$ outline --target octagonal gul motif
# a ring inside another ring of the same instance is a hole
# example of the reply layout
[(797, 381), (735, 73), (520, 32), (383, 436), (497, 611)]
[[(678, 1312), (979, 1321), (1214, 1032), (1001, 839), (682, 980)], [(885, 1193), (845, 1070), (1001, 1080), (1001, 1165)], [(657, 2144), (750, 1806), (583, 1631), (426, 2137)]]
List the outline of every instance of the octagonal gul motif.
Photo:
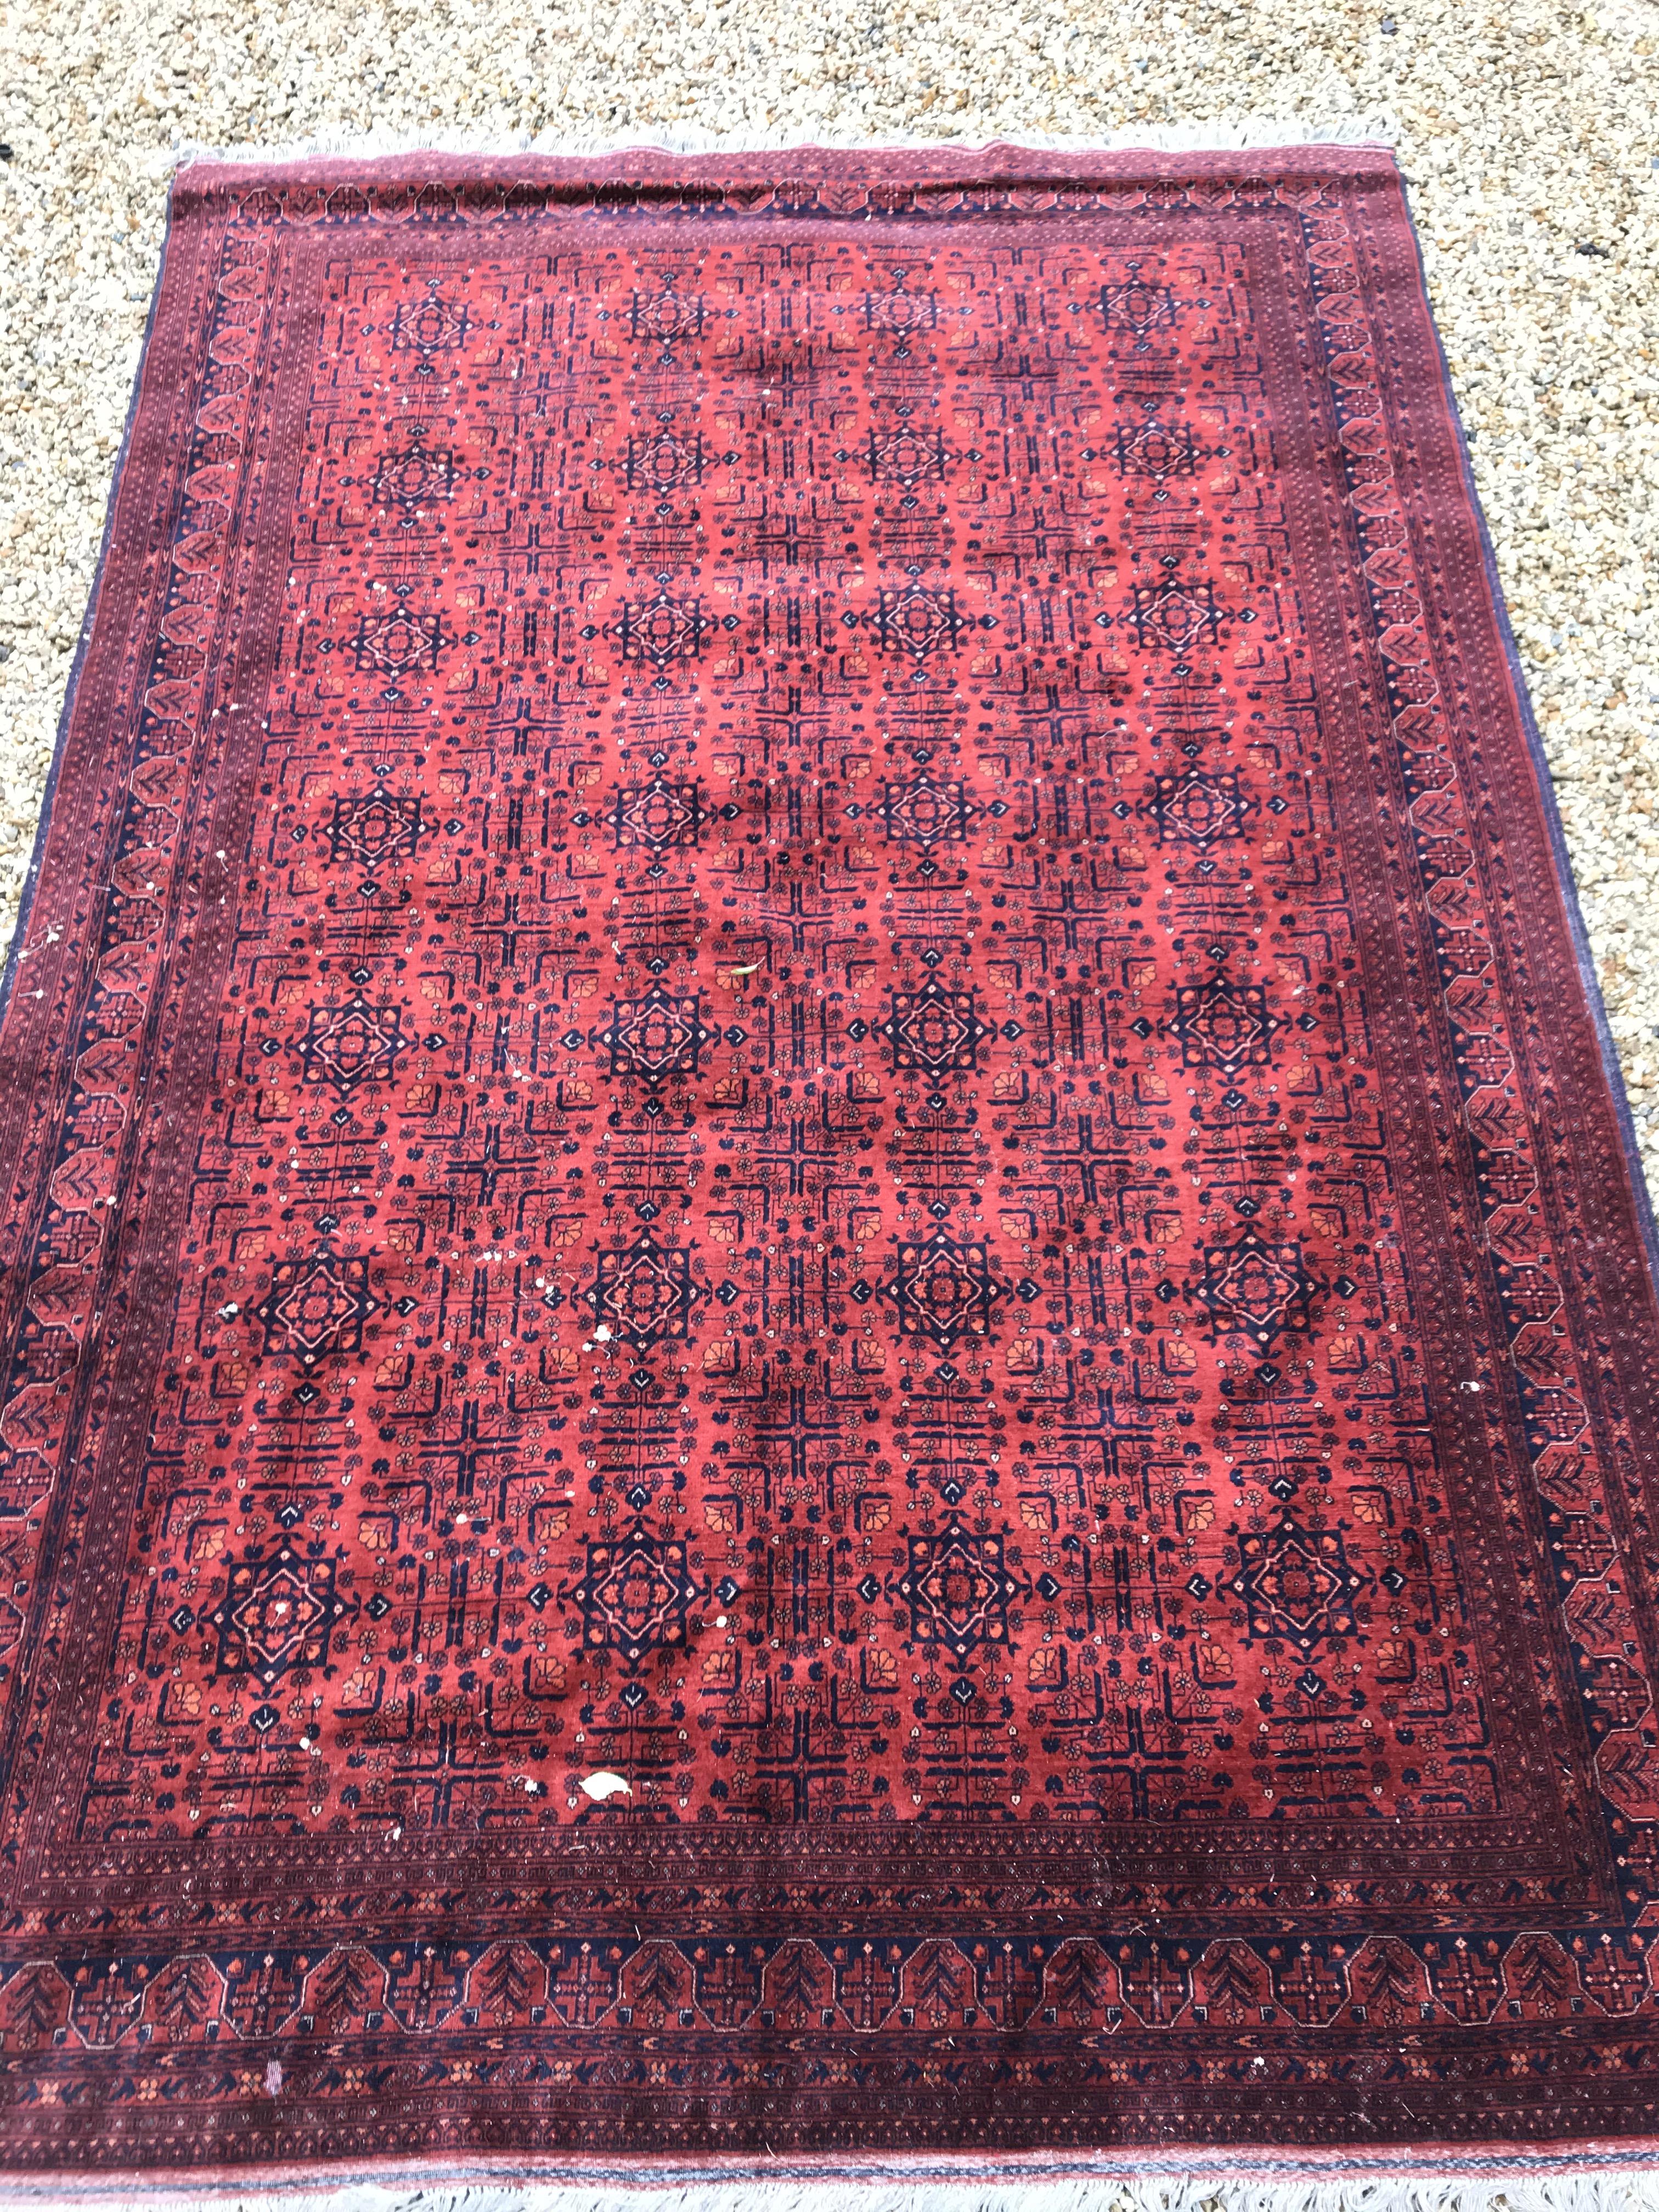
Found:
[(1188, 1066), (1212, 1066), (1231, 1079), (1247, 1067), (1273, 1065), (1272, 1038), (1284, 1021), (1269, 1011), (1265, 988), (1241, 983), (1223, 971), (1200, 984), (1177, 986), (1176, 1014), (1168, 1024), (1169, 1032), (1182, 1042), (1183, 1064)]
[(639, 1000), (614, 1000), (609, 1021), (595, 1034), (610, 1051), (609, 1073), (613, 1077), (635, 1078), (653, 1091), (672, 1079), (692, 1079), (698, 1074), (701, 1057), (715, 1035), (701, 1019), (699, 996), (676, 997), (655, 983)]
[(926, 1337), (941, 1349), (948, 1351), (962, 1339), (987, 1336), (999, 1301), (1010, 1294), (1008, 1286), (994, 1275), (986, 1243), (952, 1237), (941, 1227), (924, 1242), (899, 1243), (895, 1275), (882, 1289), (894, 1306), (901, 1334)]
[(901, 587), (879, 592), (872, 620), (881, 650), (914, 658), (920, 675), (929, 659), (956, 647), (970, 625), (969, 619), (959, 608), (954, 589), (933, 587), (915, 580)]
[[(393, 312), (389, 336), (393, 350), (416, 352), (422, 356), (463, 349), (474, 327), (474, 319), (467, 303), (446, 295), (436, 278), (429, 281), (424, 295), (400, 301)], [(423, 358), (421, 368), (429, 368), (429, 359)]]
[(631, 333), (635, 338), (653, 341), (669, 349), (678, 343), (701, 337), (704, 327), (707, 301), (701, 294), (682, 294), (671, 286), (656, 292), (636, 290), (630, 295), (629, 314)]
[(1196, 468), (1200, 453), (1190, 424), (1184, 422), (1164, 423), (1149, 408), (1140, 421), (1119, 424), (1113, 447), (1120, 474), (1146, 477), (1161, 484), (1169, 479), (1192, 476)]
[(665, 494), (700, 482), (706, 459), (702, 439), (696, 434), (686, 439), (674, 430), (672, 416), (665, 413), (654, 430), (629, 441), (623, 464), (624, 480), (629, 487)]
[(403, 595), (395, 603), (377, 614), (363, 613), (352, 641), (357, 671), (366, 673), (379, 672), (395, 678), (418, 672), (437, 673), (454, 641), (440, 611), (412, 610)]
[(941, 431), (903, 420), (904, 410), (897, 424), (889, 430), (871, 429), (868, 448), (869, 465), (872, 482), (897, 483), (908, 493), (921, 483), (945, 482), (952, 458)]
[(411, 427), (411, 443), (404, 448), (387, 451), (376, 459), (369, 494), (377, 507), (398, 508), (410, 524), (434, 505), (453, 501), (455, 495), (456, 458), (451, 447), (428, 444)]
[(1249, 804), (1241, 791), (1237, 775), (1227, 770), (1215, 772), (1188, 767), (1179, 773), (1157, 778), (1152, 809), (1161, 843), (1190, 843), (1202, 850), (1218, 842), (1243, 837)]
[(600, 1253), (594, 1281), (584, 1296), (595, 1317), (596, 1331), (614, 1336), (643, 1351), (664, 1340), (682, 1341), (690, 1334), (694, 1316), (710, 1293), (693, 1275), (693, 1253), (688, 1249), (660, 1246), (647, 1231), (629, 1246)]
[(1173, 286), (1141, 275), (1139, 266), (1131, 263), (1123, 276), (1102, 283), (1097, 295), (1098, 309), (1106, 330), (1122, 329), (1143, 346), (1153, 333), (1175, 328), (1183, 304)]
[(697, 845), (704, 816), (702, 793), (696, 782), (670, 782), (659, 775), (641, 786), (627, 787), (618, 792), (610, 815), (617, 850), (636, 846), (655, 854)]
[(1253, 1638), (1280, 1638), (1293, 1643), (1305, 1656), (1311, 1656), (1324, 1639), (1354, 1636), (1358, 1629), (1354, 1599), (1370, 1585), (1347, 1561), (1343, 1533), (1338, 1528), (1309, 1529), (1287, 1518), (1268, 1531), (1242, 1533), (1237, 1538), (1239, 1565), (1229, 1587), (1245, 1601), (1249, 1633)]
[(661, 1536), (639, 1523), (611, 1541), (587, 1543), (584, 1569), (566, 1594), (581, 1613), (583, 1645), (591, 1650), (615, 1650), (630, 1672), (659, 1650), (683, 1648), (688, 1641), (690, 1608), (708, 1595), (708, 1582), (694, 1569), (685, 1542)]
[(250, 1673), (269, 1689), (293, 1668), (320, 1668), (327, 1663), (333, 1624), (346, 1609), (335, 1593), (335, 1565), (331, 1559), (304, 1558), (286, 1544), (269, 1557), (251, 1559), (232, 1566), (225, 1594), (209, 1618), (218, 1631), (217, 1670), (222, 1674)]
[(342, 1255), (326, 1244), (306, 1257), (277, 1263), (272, 1270), (269, 1288), (254, 1311), (264, 1325), (265, 1352), (292, 1357), (307, 1370), (332, 1355), (356, 1353), (362, 1345), (364, 1326), (380, 1304), (369, 1288), (369, 1259)]
[(975, 1071), (979, 1048), (991, 1031), (980, 1018), (973, 990), (952, 990), (931, 977), (915, 991), (892, 991), (890, 1015), (880, 1030), (890, 1049), (894, 1071), (919, 1073), (933, 1082)]
[(308, 1010), (307, 1027), (300, 1042), (304, 1083), (330, 1085), (344, 1098), (362, 1085), (389, 1082), (401, 1055), (410, 1050), (412, 1040), (404, 1033), (398, 1008), (390, 1004), (374, 1006), (359, 992), (342, 1005), (313, 1006)]
[(963, 785), (957, 780), (939, 780), (924, 770), (906, 782), (884, 784), (880, 810), (885, 834), (894, 842), (915, 844), (927, 853), (938, 844), (964, 841), (971, 818), (979, 811), (969, 799)]
[(953, 1520), (938, 1534), (911, 1534), (898, 1592), (909, 1608), (909, 1635), (920, 1646), (940, 1649), (957, 1662), (965, 1662), (982, 1645), (1006, 1646), (1011, 1638), (1009, 1607), (1021, 1595), (1021, 1585), (1006, 1569), (1002, 1536), (971, 1531)]
[(412, 860), (418, 854), (422, 838), (427, 830), (419, 794), (396, 795), (379, 785), (368, 793), (337, 798), (327, 830), (331, 861), (349, 860), (372, 870), (394, 860)]
[(888, 288), (864, 292), (862, 301), (865, 321), (870, 330), (895, 335), (902, 342), (915, 335), (925, 334), (936, 327), (939, 318), (939, 300), (935, 290), (913, 289), (910, 270), (896, 267)]
[(1161, 651), (1179, 657), (1201, 643), (1216, 643), (1222, 611), (1212, 586), (1206, 581), (1184, 581), (1174, 577), (1155, 585), (1134, 586), (1129, 615), (1139, 647)]
[(1309, 1328), (1315, 1285), (1304, 1263), (1299, 1239), (1269, 1243), (1249, 1225), (1232, 1242), (1203, 1248), (1204, 1276), (1197, 1294), (1212, 1316), (1218, 1331), (1243, 1331), (1263, 1352), (1271, 1349), (1283, 1333)]
[(646, 663), (662, 672), (678, 662), (695, 659), (700, 653), (708, 625), (698, 598), (678, 597), (664, 588), (653, 598), (625, 603), (617, 629), (624, 659)]

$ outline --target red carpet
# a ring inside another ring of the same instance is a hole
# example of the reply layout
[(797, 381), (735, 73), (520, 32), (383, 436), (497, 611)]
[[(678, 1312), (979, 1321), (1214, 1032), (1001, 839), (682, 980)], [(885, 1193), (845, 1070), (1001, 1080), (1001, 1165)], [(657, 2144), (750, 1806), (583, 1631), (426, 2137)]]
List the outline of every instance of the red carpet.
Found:
[(1235, 155), (923, 153), (198, 167), (184, 177), (5, 1031), (1, 2157), (15, 2167), (138, 2170), (590, 2159), (608, 2174), (775, 2159), (1230, 2164), (1375, 2168), (1641, 2157), (1659, 2136), (1659, 2021), (1645, 1948), (1659, 1908), (1655, 1310), (1626, 1145), (1394, 167), (1373, 149)]

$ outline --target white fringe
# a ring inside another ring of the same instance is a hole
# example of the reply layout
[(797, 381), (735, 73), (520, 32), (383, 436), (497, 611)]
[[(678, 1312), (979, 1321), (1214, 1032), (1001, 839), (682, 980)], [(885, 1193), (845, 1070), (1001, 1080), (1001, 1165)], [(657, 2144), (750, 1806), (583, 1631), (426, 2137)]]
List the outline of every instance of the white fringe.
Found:
[(424, 152), (484, 158), (522, 154), (592, 158), (641, 150), (700, 155), (830, 149), (867, 151), (938, 149), (981, 153), (994, 146), (1080, 154), (1139, 149), (1180, 152), (1243, 150), (1320, 144), (1393, 145), (1398, 132), (1388, 112), (1358, 115), (1340, 104), (1347, 88), (1339, 83), (1310, 116), (1285, 118), (1253, 114), (1158, 125), (1129, 124), (1097, 137), (1065, 137), (1024, 130), (987, 140), (896, 132), (873, 139), (861, 128), (814, 122), (808, 134), (790, 123), (720, 131), (696, 126), (646, 124), (618, 132), (550, 131), (537, 135), (501, 136), (384, 131), (329, 133), (273, 147), (255, 143), (219, 148), (180, 139), (173, 149), (176, 167), (212, 163), (283, 165), (321, 158), (364, 161)]
[(872, 2181), (854, 2172), (834, 2180), (665, 2181), (659, 2187), (589, 2186), (578, 2181), (339, 2182), (323, 2174), (275, 2191), (207, 2183), (181, 2193), (175, 2183), (148, 2188), (136, 2177), (76, 2183), (8, 2179), (4, 2203), (43, 2212), (1650, 2212), (1659, 2201), (1659, 2173), (1621, 2168), (1504, 2179), (1425, 2175), (1393, 2179), (1272, 2181), (1202, 2175), (992, 2183)]

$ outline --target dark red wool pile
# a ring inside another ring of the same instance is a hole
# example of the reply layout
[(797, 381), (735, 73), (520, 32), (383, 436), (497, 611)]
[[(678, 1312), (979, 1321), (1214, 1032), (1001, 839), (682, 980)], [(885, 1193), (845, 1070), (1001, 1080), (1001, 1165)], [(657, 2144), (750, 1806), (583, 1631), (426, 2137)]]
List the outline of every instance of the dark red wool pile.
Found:
[(1655, 1317), (1643, 1226), (1549, 807), (1494, 595), (1396, 170), (1376, 149), (1231, 155), (906, 153), (203, 167), (185, 173), (3, 1036), (0, 2159), (16, 2168), (556, 2170), (987, 2171), (1115, 2165), (1376, 2168), (1641, 2158), (1659, 2137), (1659, 2021), (1645, 1949), (1659, 1895)]

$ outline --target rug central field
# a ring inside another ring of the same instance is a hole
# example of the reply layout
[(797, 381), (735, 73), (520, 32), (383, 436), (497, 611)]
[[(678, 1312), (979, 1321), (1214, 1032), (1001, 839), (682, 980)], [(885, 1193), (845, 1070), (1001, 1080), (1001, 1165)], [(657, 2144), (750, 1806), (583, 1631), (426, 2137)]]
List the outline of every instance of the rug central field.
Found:
[(1659, 2027), (1644, 1948), (1659, 1890), (1655, 1329), (1642, 1224), (1393, 163), (1373, 149), (1238, 156), (935, 155), (404, 162), (185, 173), (4, 1036), (0, 2146), (14, 2165), (201, 2168), (316, 2158), (1102, 2154), (1360, 2163), (1659, 2136)]

